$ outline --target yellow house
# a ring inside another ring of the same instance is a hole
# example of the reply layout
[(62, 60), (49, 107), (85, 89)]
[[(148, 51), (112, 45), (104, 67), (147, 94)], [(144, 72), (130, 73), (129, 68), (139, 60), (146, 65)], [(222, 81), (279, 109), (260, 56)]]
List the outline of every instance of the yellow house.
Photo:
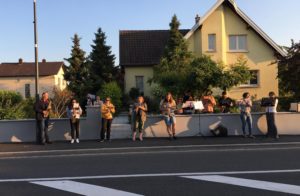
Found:
[[(269, 91), (273, 91), (278, 95), (277, 64), (275, 63), (278, 55), (286, 55), (284, 51), (246, 15), (237, 6), (234, 0), (220, 0), (202, 17), (196, 17), (194, 26), (190, 30), (180, 30), (188, 44), (189, 49), (194, 55), (199, 56), (203, 54), (208, 55), (217, 62), (221, 62), (227, 65), (235, 63), (239, 57), (247, 58), (247, 63), (254, 77), (248, 83), (232, 88), (229, 93), (232, 98), (240, 98), (243, 92), (250, 92), (254, 97), (259, 98), (267, 96)], [(147, 96), (151, 96), (151, 88), (147, 82), (153, 75), (153, 71), (152, 67), (156, 64), (158, 64), (166, 44), (169, 37), (169, 30), (154, 30), (152, 31), (120, 31), (120, 64), (124, 71), (125, 88), (125, 92), (129, 92), (130, 89), (134, 87), (138, 88)]]
[[(24, 62), (20, 58), (18, 63), (4, 63), (0, 64), (0, 89), (3, 90), (15, 91), (20, 93), (24, 98), (35, 97), (35, 63), (31, 62)], [(52, 88), (56, 87), (62, 90), (66, 87), (66, 82), (64, 79), (63, 62), (47, 62), (44, 58), (43, 61), (39, 63), (39, 88), (40, 92), (48, 91), (51, 95)]]

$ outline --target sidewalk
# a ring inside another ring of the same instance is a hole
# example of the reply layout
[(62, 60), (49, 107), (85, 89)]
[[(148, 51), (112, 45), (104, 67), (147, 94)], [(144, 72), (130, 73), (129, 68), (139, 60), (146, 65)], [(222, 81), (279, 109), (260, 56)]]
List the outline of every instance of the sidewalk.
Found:
[(180, 148), (180, 146), (204, 146), (206, 147), (220, 145), (242, 145), (247, 144), (251, 145), (256, 144), (256, 145), (263, 144), (261, 145), (268, 144), (268, 145), (277, 144), (300, 145), (300, 136), (288, 136), (284, 135), (286, 136), (281, 136), (279, 140), (276, 140), (272, 138), (266, 138), (262, 136), (258, 136), (256, 139), (237, 137), (238, 136), (230, 137), (187, 137), (179, 138), (176, 140), (169, 141), (168, 138), (145, 138), (142, 142), (138, 140), (134, 142), (128, 139), (111, 140), (111, 142), (105, 141), (104, 143), (100, 143), (99, 140), (80, 141), (79, 145), (78, 143), (71, 144), (67, 141), (63, 142), (54, 142), (45, 146), (37, 145), (34, 143), (14, 143), (0, 144), (0, 153), (10, 152), (14, 153), (15, 152), (45, 151), (68, 150), (74, 150), (79, 149), (83, 150), (94, 149), (103, 149), (108, 148), (112, 149), (125, 148), (150, 147), (162, 147), (160, 148), (169, 147)]

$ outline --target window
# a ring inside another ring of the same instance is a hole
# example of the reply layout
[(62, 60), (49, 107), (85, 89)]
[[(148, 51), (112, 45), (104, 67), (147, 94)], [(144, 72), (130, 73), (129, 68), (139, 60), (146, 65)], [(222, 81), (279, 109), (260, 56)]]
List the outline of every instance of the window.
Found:
[(257, 70), (250, 70), (251, 77), (249, 81), (244, 84), (240, 85), (241, 87), (248, 86), (258, 86), (259, 84), (259, 71)]
[(31, 97), (30, 88), (30, 84), (25, 84), (25, 98), (30, 98)]
[(136, 88), (138, 88), (140, 93), (143, 93), (144, 91), (144, 76), (136, 76)]
[(58, 85), (60, 88), (61, 84), (61, 78), (58, 78)]
[(208, 51), (216, 51), (216, 34), (208, 34)]
[(247, 36), (245, 35), (230, 35), (229, 38), (229, 50), (232, 51), (247, 51)]

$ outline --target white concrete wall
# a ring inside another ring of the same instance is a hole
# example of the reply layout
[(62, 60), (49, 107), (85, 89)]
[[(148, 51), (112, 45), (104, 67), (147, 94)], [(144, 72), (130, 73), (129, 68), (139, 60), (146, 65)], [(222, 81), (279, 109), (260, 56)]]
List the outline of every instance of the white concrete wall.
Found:
[[(211, 136), (210, 130), (221, 123), (223, 125), (228, 128), (229, 135), (242, 135), (241, 126), (241, 122), (238, 114), (202, 114), (200, 115), (184, 115), (176, 116), (176, 134), (180, 137), (204, 135), (205, 136)], [(0, 142), (31, 142), (35, 141), (36, 130), (35, 129), (35, 120), (31, 119), (32, 120), (17, 120), (19, 121), (6, 120), (0, 121)], [(101, 122), (100, 109), (97, 107), (87, 107), (87, 117), (80, 120), (80, 136), (81, 140), (86, 140), (99, 139), (100, 135)], [(300, 113), (278, 113), (276, 117), (276, 123), (278, 128), (279, 134), (288, 135), (300, 135), (300, 126), (298, 126), (298, 122), (300, 122)], [(57, 141), (70, 140), (70, 128), (69, 119), (51, 119), (50, 123), (49, 132), (50, 139), (53, 141)], [(165, 125), (161, 115), (156, 115), (154, 116), (148, 116), (145, 126), (145, 137), (168, 137)], [(113, 123), (111, 135), (112, 139), (130, 138), (131, 134), (130, 125), (116, 119)], [(253, 134), (258, 135), (266, 134), (266, 121), (264, 113), (253, 113)]]
[[(28, 120), (0, 120), (0, 142), (34, 142), (36, 137), (36, 122), (33, 118)], [(98, 107), (91, 107), (87, 106), (87, 118), (80, 118), (80, 139), (87, 140), (100, 138), (100, 127), (101, 129), (100, 121), (101, 123), (100, 108)], [(70, 124), (69, 119), (50, 119), (49, 130), (49, 134), (50, 140), (55, 141), (71, 140), (70, 131)]]
[[(200, 115), (184, 115), (176, 116), (176, 134), (179, 136), (195, 136), (197, 135), (212, 136), (211, 132), (210, 130), (214, 129), (217, 125), (221, 124), (228, 128), (228, 135), (242, 135), (241, 122), (239, 114), (202, 114)], [(276, 118), (276, 122), (278, 129), (279, 134), (292, 135), (296, 135), (300, 134), (300, 128), (297, 122), (300, 122), (300, 113), (277, 113)], [(145, 125), (145, 133), (147, 137), (167, 137), (166, 127), (164, 121), (162, 120), (162, 116), (152, 116), (154, 117), (149, 117)], [(266, 134), (267, 131), (266, 118), (264, 113), (252, 113), (253, 123), (253, 129), (252, 131), (254, 135), (259, 135)], [(248, 131), (247, 126), (245, 131)]]

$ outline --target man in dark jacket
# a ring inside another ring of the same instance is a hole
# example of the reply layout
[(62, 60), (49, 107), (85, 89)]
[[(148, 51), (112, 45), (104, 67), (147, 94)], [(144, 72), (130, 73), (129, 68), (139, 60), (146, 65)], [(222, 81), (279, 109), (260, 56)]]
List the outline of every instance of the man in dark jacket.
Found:
[(49, 100), (49, 96), (47, 92), (44, 92), (42, 95), (42, 99), (35, 103), (35, 105), (36, 119), (38, 131), (38, 143), (42, 145), (43, 145), (46, 143), (51, 144), (50, 139), (49, 141), (48, 131), (49, 117), (49, 113), (51, 109), (51, 104)]

